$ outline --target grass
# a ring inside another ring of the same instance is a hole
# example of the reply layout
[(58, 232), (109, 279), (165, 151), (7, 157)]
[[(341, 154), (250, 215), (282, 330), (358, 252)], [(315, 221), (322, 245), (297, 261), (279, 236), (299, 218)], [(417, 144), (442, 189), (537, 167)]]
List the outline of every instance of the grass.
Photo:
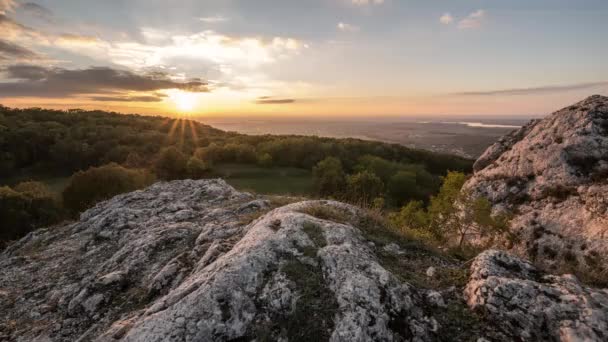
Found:
[(297, 195), (308, 195), (312, 193), (312, 174), (310, 170), (288, 167), (278, 167), (266, 168), (253, 165), (243, 164), (221, 164), (214, 167), (214, 176), (223, 178), (231, 185), (240, 190), (246, 190), (264, 194)]

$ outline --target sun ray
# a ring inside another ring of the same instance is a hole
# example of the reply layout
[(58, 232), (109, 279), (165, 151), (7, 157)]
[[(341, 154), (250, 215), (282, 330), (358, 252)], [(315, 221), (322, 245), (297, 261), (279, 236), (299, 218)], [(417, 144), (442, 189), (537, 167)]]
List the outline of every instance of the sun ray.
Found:
[(185, 131), (185, 121), (184, 119), (180, 119), (181, 123), (180, 128), (180, 136), (179, 145), (180, 149), (183, 148), (185, 139), (184, 133)]
[(167, 137), (168, 143), (169, 144), (172, 142), (174, 135), (180, 120), (182, 119), (174, 119), (173, 122), (173, 124), (169, 132)]
[(193, 140), (194, 145), (196, 146), (198, 142), (198, 135), (196, 131), (196, 125), (192, 123), (194, 122), (192, 120), (188, 120), (191, 131), (191, 135)]

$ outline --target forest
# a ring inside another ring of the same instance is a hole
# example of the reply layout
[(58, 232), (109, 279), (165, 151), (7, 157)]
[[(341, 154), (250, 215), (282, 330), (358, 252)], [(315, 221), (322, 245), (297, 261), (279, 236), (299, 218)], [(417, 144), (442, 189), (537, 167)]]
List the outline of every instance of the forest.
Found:
[(400, 145), (354, 139), (336, 139), (311, 136), (247, 135), (222, 131), (192, 120), (150, 116), (131, 115), (100, 111), (69, 110), (65, 111), (36, 108), (14, 109), (0, 106), (0, 220), (3, 226), (0, 230), (0, 243), (16, 239), (39, 227), (70, 219), (97, 203), (118, 194), (142, 188), (158, 180), (192, 179), (222, 177), (235, 186), (263, 193), (291, 194), (309, 197), (334, 198), (362, 205), (398, 209), (414, 200), (422, 209), (440, 189), (443, 177), (450, 171), (465, 173), (471, 171), (472, 161), (464, 158), (408, 148)]

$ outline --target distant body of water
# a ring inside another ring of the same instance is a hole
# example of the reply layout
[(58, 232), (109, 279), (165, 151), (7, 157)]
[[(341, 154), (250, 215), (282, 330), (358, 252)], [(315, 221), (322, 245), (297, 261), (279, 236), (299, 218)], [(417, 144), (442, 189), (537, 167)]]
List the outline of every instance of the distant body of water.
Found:
[[(491, 124), (479, 122), (468, 122), (462, 121), (458, 122), (442, 121), (438, 123), (447, 124), (454, 124), (465, 125), (469, 127), (484, 128), (508, 128), (517, 129), (522, 127), (522, 125), (515, 125), (495, 124)], [(419, 122), (422, 123), (433, 123), (432, 122), (425, 122)]]

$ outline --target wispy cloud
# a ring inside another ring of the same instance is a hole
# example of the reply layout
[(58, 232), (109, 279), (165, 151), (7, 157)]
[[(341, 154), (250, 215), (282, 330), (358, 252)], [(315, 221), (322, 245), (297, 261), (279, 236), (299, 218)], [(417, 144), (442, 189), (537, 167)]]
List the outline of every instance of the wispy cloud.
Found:
[(384, 0), (351, 0), (351, 1), (353, 4), (362, 6), (369, 5), (380, 5), (384, 3)]
[(451, 95), (478, 96), (512, 95), (526, 95), (543, 94), (579, 90), (583, 90), (601, 87), (608, 87), (608, 81), (603, 82), (594, 82), (559, 85), (552, 85), (537, 87), (504, 89), (485, 91), (477, 91), (454, 93)]
[(337, 28), (341, 31), (346, 32), (356, 32), (360, 31), (360, 27), (346, 23), (342, 22), (340, 22), (337, 24)]
[(451, 24), (454, 20), (453, 16), (449, 13), (445, 12), (439, 19), (439, 22), (442, 24), (447, 25)]
[(13, 63), (21, 61), (29, 61), (41, 58), (38, 54), (26, 48), (16, 44), (0, 39), (0, 60), (10, 61)]
[(474, 12), (473, 12), (463, 19), (458, 23), (458, 28), (463, 29), (470, 29), (479, 28), (482, 24), (483, 21), (486, 16), (486, 14), (485, 10), (480, 9)]
[(264, 97), (260, 97), (254, 102), (257, 104), (289, 104), (294, 103), (297, 101), (295, 99), (287, 98), (274, 98), (266, 96), (262, 96)]
[(217, 15), (219, 16), (215, 16), (203, 17), (199, 18), (200, 21), (207, 23), (220, 23), (229, 21), (229, 19), (223, 16), (221, 16)]

